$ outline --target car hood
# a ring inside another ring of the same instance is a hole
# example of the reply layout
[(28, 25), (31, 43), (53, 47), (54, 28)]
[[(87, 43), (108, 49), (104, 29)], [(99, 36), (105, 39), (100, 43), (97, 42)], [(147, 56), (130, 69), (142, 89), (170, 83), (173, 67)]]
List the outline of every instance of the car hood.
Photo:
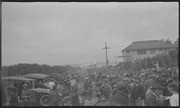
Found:
[(44, 93), (50, 93), (50, 90), (48, 89), (36, 88), (31, 90), (34, 91)]

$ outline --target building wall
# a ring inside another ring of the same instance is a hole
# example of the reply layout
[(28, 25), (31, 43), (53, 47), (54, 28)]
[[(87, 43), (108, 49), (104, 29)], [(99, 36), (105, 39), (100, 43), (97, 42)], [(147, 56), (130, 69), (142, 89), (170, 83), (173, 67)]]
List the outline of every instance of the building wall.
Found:
[[(121, 52), (123, 53), (123, 56), (132, 56), (131, 58), (132, 58), (134, 59), (129, 59), (129, 60), (142, 59), (146, 57), (151, 57), (155, 56), (159, 54), (168, 54), (170, 50), (174, 49), (172, 48), (170, 49), (160, 49), (146, 50), (146, 54), (143, 54), (139, 55), (137, 50), (131, 50), (127, 55), (126, 51)], [(130, 57), (125, 57), (127, 58), (124, 58), (124, 60), (128, 60), (128, 58)]]

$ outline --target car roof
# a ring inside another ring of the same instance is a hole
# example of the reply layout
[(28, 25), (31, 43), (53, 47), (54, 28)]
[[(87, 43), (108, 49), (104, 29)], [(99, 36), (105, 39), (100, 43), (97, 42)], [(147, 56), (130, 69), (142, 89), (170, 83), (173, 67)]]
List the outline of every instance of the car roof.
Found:
[(49, 76), (49, 75), (37, 73), (33, 73), (31, 74), (27, 74), (23, 76), (23, 77), (35, 79), (43, 79)]
[(34, 79), (27, 78), (23, 77), (15, 76), (11, 76), (7, 77), (2, 77), (2, 80), (11, 80), (24, 81), (33, 81)]

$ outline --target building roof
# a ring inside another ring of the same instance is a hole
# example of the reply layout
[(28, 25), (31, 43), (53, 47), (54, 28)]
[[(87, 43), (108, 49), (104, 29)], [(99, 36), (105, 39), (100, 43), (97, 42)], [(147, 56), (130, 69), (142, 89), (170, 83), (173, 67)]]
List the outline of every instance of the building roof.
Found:
[(136, 41), (134, 42), (130, 45), (121, 51), (134, 50), (149, 49), (153, 49), (168, 48), (175, 48), (179, 45), (177, 44), (169, 44), (159, 40), (150, 40), (146, 41)]

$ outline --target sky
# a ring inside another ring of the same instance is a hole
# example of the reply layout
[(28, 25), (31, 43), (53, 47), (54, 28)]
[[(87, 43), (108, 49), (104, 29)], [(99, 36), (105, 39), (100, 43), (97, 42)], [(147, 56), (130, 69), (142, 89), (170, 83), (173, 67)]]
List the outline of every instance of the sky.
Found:
[(86, 63), (105, 62), (105, 50), (102, 48), (105, 47), (105, 43), (106, 41), (109, 48), (108, 53), (108, 58), (110, 62), (115, 62), (115, 56), (121, 56), (122, 52), (120, 51), (135, 41), (148, 40), (159, 40), (163, 38), (168, 38), (173, 41), (177, 40), (179, 33), (179, 21), (178, 2), (108, 2), (104, 2), (95, 3), (91, 2), (87, 3), (67, 2), (51, 2), (53, 3), (45, 2), (30, 2), (26, 3), (16, 2), (18, 3), (3, 2), (2, 5), (2, 65), (5, 66), (23, 63), (30, 63), (45, 64), (53, 66), (54, 65), (58, 65), (77, 64)]

